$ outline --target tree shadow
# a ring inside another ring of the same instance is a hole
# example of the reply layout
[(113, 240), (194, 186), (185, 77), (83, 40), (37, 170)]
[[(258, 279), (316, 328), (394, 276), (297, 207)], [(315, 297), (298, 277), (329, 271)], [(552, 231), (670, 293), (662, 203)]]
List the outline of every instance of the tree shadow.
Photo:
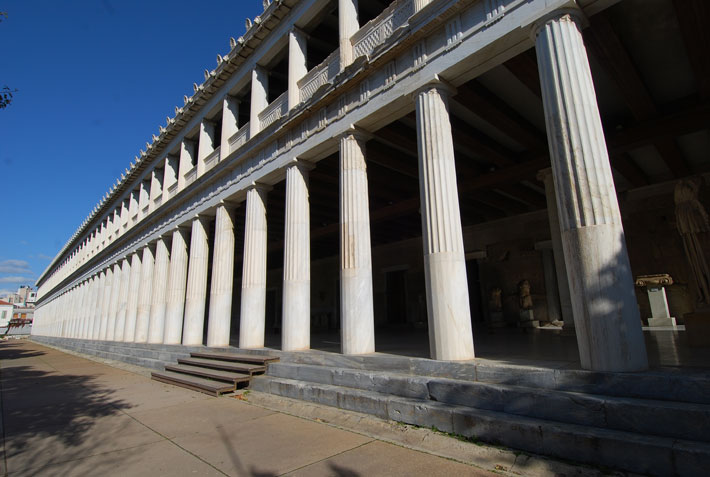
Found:
[[(0, 384), (5, 457), (11, 468), (5, 471), (25, 471), (29, 467), (45, 466), (95, 454), (100, 445), (105, 445), (104, 439), (96, 439), (96, 433), (92, 431), (100, 419), (112, 416), (123, 416), (123, 410), (132, 407), (129, 403), (113, 397), (113, 389), (97, 381), (97, 376), (66, 374), (30, 364), (15, 365), (11, 362), (24, 358), (40, 357), (49, 353), (35, 349), (32, 343), (0, 343)], [(116, 421), (113, 429), (107, 429), (107, 432), (118, 432), (131, 421), (127, 416), (124, 420)], [(105, 436), (106, 441), (112, 438), (110, 434)]]

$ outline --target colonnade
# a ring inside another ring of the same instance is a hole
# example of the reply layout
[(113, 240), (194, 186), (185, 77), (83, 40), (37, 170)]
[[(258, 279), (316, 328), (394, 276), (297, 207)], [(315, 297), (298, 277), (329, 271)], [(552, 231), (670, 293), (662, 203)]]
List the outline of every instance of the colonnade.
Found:
[[(555, 253), (564, 257), (565, 269), (557, 272), (569, 284), (569, 295), (583, 368), (605, 371), (634, 371), (648, 367), (617, 199), (590, 71), (576, 11), (557, 11), (536, 23), (532, 32), (537, 52), (552, 167), (552, 183), (547, 184), (560, 225), (553, 229)], [(200, 345), (207, 325), (207, 346), (227, 346), (230, 338), (235, 239), (234, 207), (243, 206), (226, 200), (207, 215), (199, 215), (91, 275), (42, 306), (35, 325), (40, 334), (73, 338), (192, 345)], [(417, 130), (422, 229), (431, 358), (443, 360), (465, 360), (475, 358), (448, 102), (455, 89), (437, 78), (421, 87), (414, 96)], [(341, 322), (342, 352), (349, 355), (375, 352), (367, 161), (367, 132), (353, 127), (339, 136)], [(313, 165), (296, 158), (286, 168), (286, 183), (282, 349), (303, 350), (310, 348), (310, 283), (308, 171)], [(267, 256), (267, 185), (255, 183), (246, 192), (239, 345), (242, 349), (264, 347)], [(215, 239), (209, 242), (207, 231), (212, 214), (215, 221)], [(210, 251), (213, 255), (211, 284), (207, 281)]]

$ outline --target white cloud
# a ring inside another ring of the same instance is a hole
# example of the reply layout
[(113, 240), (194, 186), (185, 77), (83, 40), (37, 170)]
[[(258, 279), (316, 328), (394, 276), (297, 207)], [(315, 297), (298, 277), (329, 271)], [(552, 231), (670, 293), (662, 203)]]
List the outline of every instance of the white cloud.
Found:
[(33, 283), (34, 279), (30, 277), (18, 276), (8, 276), (6, 277), (0, 277), (0, 283)]
[(0, 273), (18, 273), (23, 274), (32, 273), (28, 261), (11, 259), (9, 260), (0, 261)]
[(37, 253), (37, 258), (43, 260), (51, 260), (55, 257), (47, 255), (40, 253), (38, 255)]

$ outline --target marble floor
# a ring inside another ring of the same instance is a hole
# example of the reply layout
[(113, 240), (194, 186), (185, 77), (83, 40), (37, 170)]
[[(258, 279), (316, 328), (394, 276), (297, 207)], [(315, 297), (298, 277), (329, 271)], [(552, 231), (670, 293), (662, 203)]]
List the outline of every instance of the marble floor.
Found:
[[(525, 330), (503, 329), (492, 332), (482, 328), (474, 330), (474, 343), (477, 358), (509, 363), (573, 369), (580, 367), (576, 339), (573, 334), (556, 330), (542, 329)], [(677, 329), (667, 328), (644, 328), (644, 334), (649, 362), (652, 369), (665, 368), (710, 368), (710, 347), (692, 347), (688, 344), (686, 332), (682, 326)], [(376, 330), (376, 352), (413, 357), (429, 357), (428, 338), (426, 330), (413, 330), (409, 328), (389, 328)], [(313, 332), (311, 338), (311, 349), (338, 353), (340, 349), (340, 337), (338, 330), (326, 332)], [(266, 336), (266, 347), (279, 349), (281, 337), (279, 333), (272, 330)], [(237, 340), (233, 340), (232, 345), (238, 346)]]

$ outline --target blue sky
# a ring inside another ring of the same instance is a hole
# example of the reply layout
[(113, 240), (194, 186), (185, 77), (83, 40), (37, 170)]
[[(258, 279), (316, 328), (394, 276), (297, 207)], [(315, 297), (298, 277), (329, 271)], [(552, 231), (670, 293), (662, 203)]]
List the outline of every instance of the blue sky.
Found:
[(244, 33), (246, 17), (254, 17), (263, 11), (262, 0), (159, 1), (155, 0), (76, 0), (62, 1), (6, 0), (0, 6), (9, 16), (0, 23), (2, 55), (0, 62), (0, 87), (7, 85), (18, 90), (11, 106), (0, 111), (0, 254), (0, 296), (22, 284), (32, 284), (111, 185), (169, 115), (174, 116), (174, 106), (183, 104), (183, 95), (193, 95), (192, 84), (204, 81), (203, 70), (216, 67), (216, 55), (228, 52), (230, 35), (236, 38)]

